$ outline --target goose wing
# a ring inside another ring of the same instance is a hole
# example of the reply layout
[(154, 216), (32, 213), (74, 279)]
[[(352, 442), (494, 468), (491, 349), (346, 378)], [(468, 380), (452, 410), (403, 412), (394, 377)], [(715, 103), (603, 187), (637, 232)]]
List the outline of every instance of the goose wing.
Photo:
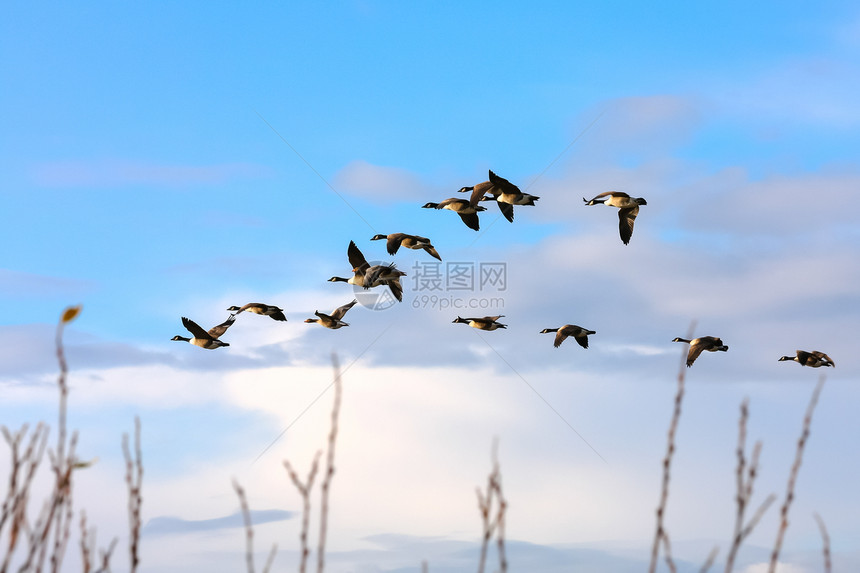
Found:
[(395, 255), (400, 247), (403, 239), (408, 236), (401, 233), (396, 233), (388, 235), (386, 247), (387, 247), (387, 252), (391, 255)]
[(440, 261), (442, 260), (441, 256), (439, 254), (435, 248), (435, 247), (430, 244), (428, 244), (423, 246), (423, 249), (429, 254)]
[(478, 204), (485, 195), (487, 191), (492, 189), (493, 185), (490, 181), (486, 181), (475, 185), (472, 189), (472, 193), (470, 197), (469, 204), (474, 207), (478, 205)]
[(355, 272), (364, 272), (369, 266), (364, 256), (353, 241), (350, 241), (348, 249), (348, 259)]
[(227, 329), (235, 322), (236, 318), (235, 314), (231, 314), (226, 321), (216, 326), (211, 328), (208, 332), (208, 337), (211, 337), (213, 339), (217, 339), (226, 332)]
[(557, 330), (554, 342), (554, 348), (558, 348), (569, 335), (568, 327), (563, 327)]
[(826, 353), (819, 351), (815, 350), (810, 353), (820, 360), (826, 361), (826, 362), (835, 367), (835, 363)]
[(400, 302), (402, 302), (403, 292), (402, 286), (398, 278), (397, 278), (386, 281), (394, 297)]
[(502, 213), (507, 220), (512, 223), (514, 219), (514, 208), (512, 204), (507, 203), (499, 201), (496, 201)]
[(288, 321), (284, 314), (283, 309), (275, 308), (270, 307), (269, 311), (267, 313), (271, 318), (277, 321)]
[(181, 320), (184, 327), (191, 333), (194, 338), (206, 340), (211, 338), (209, 334), (201, 327), (197, 323), (190, 319), (185, 317), (181, 317)]
[(331, 313), (330, 317), (335, 320), (339, 320), (343, 318), (347, 311), (351, 309), (357, 302), (355, 299), (349, 303), (348, 303), (337, 308)]
[(637, 204), (636, 206), (627, 208), (619, 209), (618, 215), (619, 217), (619, 229), (621, 238), (624, 244), (627, 245), (632, 237), (634, 223), (639, 211), (639, 207)]
[(515, 185), (509, 182), (508, 180), (497, 175), (491, 170), (489, 170), (489, 178), (494, 187), (498, 188), (500, 192), (506, 193), (521, 194), (520, 189)]
[(582, 347), (586, 349), (588, 348), (588, 338), (587, 338), (589, 331), (583, 328), (573, 325), (566, 327), (570, 336), (573, 336), (577, 343)]
[(479, 231), (479, 221), (477, 213), (472, 213), (468, 214), (458, 213), (458, 214), (467, 227), (476, 231)]
[(702, 343), (700, 339), (695, 339), (690, 345), (690, 346), (686, 363), (687, 367), (691, 366), (703, 351), (705, 348), (705, 344)]

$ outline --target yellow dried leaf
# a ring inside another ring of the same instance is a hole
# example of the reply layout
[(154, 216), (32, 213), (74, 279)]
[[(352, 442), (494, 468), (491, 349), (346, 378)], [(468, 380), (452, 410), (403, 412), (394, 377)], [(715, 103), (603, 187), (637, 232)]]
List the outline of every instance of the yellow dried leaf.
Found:
[(76, 305), (78, 306), (67, 307), (63, 313), (61, 320), (64, 323), (68, 323), (74, 320), (78, 315), (82, 309), (82, 305)]

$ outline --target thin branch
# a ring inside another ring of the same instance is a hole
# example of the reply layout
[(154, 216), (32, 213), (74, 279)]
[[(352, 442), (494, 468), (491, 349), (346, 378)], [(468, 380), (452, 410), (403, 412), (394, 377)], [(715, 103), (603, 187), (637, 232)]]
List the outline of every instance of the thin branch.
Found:
[(754, 515), (750, 522), (744, 525), (744, 516), (752, 496), (754, 483), (758, 470), (758, 464), (762, 446), (760, 441), (755, 443), (748, 468), (746, 466), (746, 431), (749, 414), (748, 402), (745, 398), (741, 405), (741, 413), (739, 421), (738, 443), (736, 453), (738, 460), (736, 475), (736, 499), (737, 509), (732, 543), (726, 561), (725, 573), (731, 573), (738, 552), (744, 540), (752, 531), (766, 510), (774, 500), (774, 496), (768, 497)]
[(142, 483), (143, 469), (141, 444), (140, 440), (141, 432), (141, 425), (139, 417), (135, 417), (135, 435), (134, 458), (130, 451), (127, 434), (123, 434), (122, 447), (126, 465), (126, 474), (125, 479), (128, 491), (129, 547), (131, 573), (136, 571), (140, 561), (139, 556), (139, 546), (141, 530)]
[(305, 573), (310, 550), (308, 540), (310, 512), (310, 491), (317, 473), (319, 464), (319, 460), (322, 452), (318, 451), (315, 456), (306, 482), (302, 483), (299, 477), (287, 460), (283, 462), (289, 476), (301, 495), (303, 504), (302, 523), (300, 536), (301, 552), (299, 571), (301, 573)]
[[(675, 437), (679, 422), (685, 389), (685, 370), (686, 351), (682, 351), (680, 364), (677, 379), (677, 390), (674, 402), (674, 407), (669, 429), (667, 443), (667, 451), (663, 461), (663, 474), (660, 500), (656, 512), (657, 520), (654, 540), (652, 547), (652, 552), (649, 573), (655, 573), (657, 565), (661, 540), (666, 535), (664, 527), (664, 516), (667, 504), (669, 489), (671, 463), (675, 449)], [(686, 338), (691, 338), (695, 327), (695, 320), (691, 325)]]
[[(484, 571), (489, 543), (495, 533), (497, 537), (497, 545), (501, 572), (505, 573), (507, 569), (507, 561), (504, 540), (504, 533), (505, 513), (507, 505), (502, 492), (500, 470), (497, 457), (497, 442), (494, 442), (492, 452), (493, 466), (488, 478), (486, 494), (482, 492), (480, 488), (476, 489), (479, 510), (482, 520), (482, 540), (479, 560), (478, 573), (482, 573)], [(494, 495), (497, 501), (497, 508), (494, 518), (491, 519), (493, 501)]]
[(825, 569), (825, 573), (831, 573), (832, 567), (830, 545), (830, 540), (824, 521), (816, 511), (813, 515), (819, 527), (822, 538), (823, 547), (822, 547)]
[(110, 573), (110, 569), (109, 562), (113, 552), (118, 542), (118, 538), (114, 538), (111, 542), (106, 550), (101, 550), (100, 553), (101, 559), (101, 563), (100, 567), (95, 573)]
[(339, 363), (336, 355), (332, 354), (331, 358), (333, 367), (334, 375), (335, 396), (331, 416), (331, 426), (326, 457), (326, 467), (321, 487), (321, 501), (320, 530), (318, 543), (317, 568), (317, 573), (322, 573), (324, 569), (326, 536), (327, 532), (329, 493), (334, 472), (334, 457), (336, 441), (338, 430), (338, 419), (342, 396), (342, 383)]
[(719, 546), (715, 546), (711, 551), (708, 556), (706, 560), (700, 569), (700, 573), (707, 573), (714, 562), (716, 558), (719, 553)]
[(810, 427), (813, 413), (825, 381), (826, 376), (822, 375), (813, 392), (804, 418), (803, 427), (798, 443), (794, 462), (790, 471), (786, 494), (780, 512), (781, 520), (770, 562), (769, 573), (775, 573), (778, 560), (785, 534), (789, 524), (788, 517), (790, 507), (794, 497), (794, 492), (797, 478), (802, 461), (804, 448), (810, 433)]
[(80, 528), (80, 545), (82, 561), (82, 569), (83, 573), (90, 573), (92, 566), (93, 551), (95, 540), (95, 530), (89, 531), (87, 530), (86, 515), (85, 511), (81, 511)]
[(662, 536), (662, 540), (664, 548), (664, 558), (669, 569), (671, 573), (677, 573), (677, 568), (672, 557), (671, 546), (670, 540), (668, 534), (664, 531)]
[(253, 560), (253, 530), (250, 512), (244, 490), (240, 485), (237, 480), (233, 479), (232, 483), (240, 502), (241, 511), (243, 516), (246, 535), (246, 561), (248, 573), (254, 573), (255, 570)]

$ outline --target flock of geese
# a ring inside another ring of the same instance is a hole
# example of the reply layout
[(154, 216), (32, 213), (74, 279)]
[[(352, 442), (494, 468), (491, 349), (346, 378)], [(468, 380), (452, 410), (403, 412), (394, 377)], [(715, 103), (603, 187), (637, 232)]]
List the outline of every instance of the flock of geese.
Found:
[[(459, 189), (460, 193), (471, 193), (470, 199), (448, 198), (438, 203), (428, 202), (422, 207), (456, 212), (467, 227), (476, 231), (480, 230), (478, 213), (486, 210), (479, 202), (495, 201), (503, 216), (510, 222), (514, 221), (514, 206), (534, 206), (540, 197), (523, 192), (515, 185), (490, 170), (488, 181)], [(343, 282), (366, 289), (386, 286), (398, 301), (402, 302), (403, 291), (400, 279), (405, 273), (397, 269), (395, 263), (370, 265), (353, 240), (349, 242), (347, 257), (353, 273), (348, 277), (332, 276), (329, 282)], [(182, 317), (181, 322), (193, 337), (173, 336), (173, 341), (185, 341), (204, 349), (214, 349), (230, 345), (219, 339), (235, 321), (237, 316), (244, 312), (267, 316), (277, 321), (287, 321), (283, 309), (276, 306), (260, 303), (249, 303), (242, 306), (232, 306), (227, 309), (231, 313), (226, 321), (206, 331), (189, 318)], [(634, 198), (623, 192), (609, 190), (583, 202), (588, 206), (600, 204), (618, 208), (620, 238), (625, 245), (629, 243), (640, 207), (648, 204), (644, 198)], [(402, 233), (377, 234), (370, 240), (385, 240), (388, 254), (394, 256), (401, 247), (416, 250), (423, 250), (441, 262), (441, 257), (428, 238)], [(678, 337), (671, 341), (690, 344), (685, 365), (689, 368), (703, 352), (726, 352), (728, 348), (719, 337), (703, 336), (691, 340)], [(543, 329), (540, 334), (556, 333), (553, 346), (557, 348), (570, 336), (583, 348), (588, 349), (588, 336), (597, 332), (576, 325), (568, 324), (560, 327)], [(342, 318), (357, 303), (355, 299), (326, 314), (315, 310), (315, 318), (307, 318), (304, 323), (316, 323), (331, 330), (349, 326)], [(835, 367), (835, 363), (825, 352), (796, 350), (796, 356), (782, 356), (777, 361), (794, 361), (806, 367)], [(504, 329), (508, 326), (497, 321), (505, 315), (463, 318), (458, 316), (453, 322), (486, 331)]]

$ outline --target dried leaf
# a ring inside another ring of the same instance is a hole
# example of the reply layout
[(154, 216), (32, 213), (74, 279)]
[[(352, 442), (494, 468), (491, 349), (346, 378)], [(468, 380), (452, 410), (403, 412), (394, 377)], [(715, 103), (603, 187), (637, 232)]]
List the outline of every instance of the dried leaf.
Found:
[(61, 320), (64, 323), (68, 323), (74, 320), (78, 315), (82, 309), (82, 305), (76, 305), (78, 306), (67, 307), (63, 313)]

